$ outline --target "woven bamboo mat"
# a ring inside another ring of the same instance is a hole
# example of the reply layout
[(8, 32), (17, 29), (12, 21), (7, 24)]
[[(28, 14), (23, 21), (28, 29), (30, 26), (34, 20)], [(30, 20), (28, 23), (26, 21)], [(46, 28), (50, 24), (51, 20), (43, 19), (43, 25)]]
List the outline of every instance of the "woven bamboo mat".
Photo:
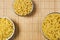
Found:
[(34, 9), (32, 13), (32, 15), (26, 17), (22, 17), (15, 14), (12, 6), (14, 5), (12, 5), (14, 0), (0, 0), (0, 17), (6, 16), (10, 18), (15, 24), (16, 26), (16, 30), (14, 36), (9, 40), (46, 40), (42, 34), (41, 31), (42, 22), (45, 17), (50, 13), (55, 12), (60, 12), (60, 0), (33, 0), (34, 5)]

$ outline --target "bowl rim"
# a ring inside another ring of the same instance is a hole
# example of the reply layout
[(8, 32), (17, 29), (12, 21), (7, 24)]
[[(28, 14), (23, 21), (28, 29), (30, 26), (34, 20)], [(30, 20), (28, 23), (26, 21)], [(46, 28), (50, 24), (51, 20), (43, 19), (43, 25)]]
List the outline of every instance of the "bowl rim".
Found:
[(13, 34), (14, 36), (15, 30), (15, 26), (13, 22), (10, 18), (6, 17), (0, 17), (1, 18), (5, 18), (9, 20), (12, 24), (13, 28), (13, 33), (11, 34), (12, 35), (7, 38), (5, 39), (8, 40), (11, 38), (12, 38)]
[(31, 0), (32, 4), (32, 8), (30, 12), (25, 15), (20, 15), (15, 12), (14, 5), (14, 0), (12, 2), (12, 9), (16, 15), (21, 16), (23, 17), (28, 15), (32, 13), (34, 9), (34, 4), (33, 0)]
[(49, 38), (47, 38), (47, 37), (44, 33), (42, 29), (43, 24), (45, 19), (48, 15), (55, 14), (60, 14), (60, 12), (52, 12), (48, 14), (47, 14), (42, 21), (41, 32), (42, 36), (46, 39), (49, 40)]

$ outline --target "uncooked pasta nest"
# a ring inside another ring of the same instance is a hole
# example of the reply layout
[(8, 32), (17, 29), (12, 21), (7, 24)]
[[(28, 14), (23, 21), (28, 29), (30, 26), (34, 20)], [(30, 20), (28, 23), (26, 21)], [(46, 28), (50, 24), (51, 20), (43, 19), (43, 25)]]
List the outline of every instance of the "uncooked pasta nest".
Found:
[(0, 18), (0, 40), (5, 40), (9, 38), (12, 34), (14, 31), (13, 25), (10, 20), (9, 20), (6, 18)]
[(42, 30), (45, 37), (50, 40), (60, 40), (60, 13), (56, 12), (54, 12), (48, 15), (47, 16), (44, 20), (42, 26)]
[(23, 16), (27, 15), (32, 12), (33, 8), (32, 0), (15, 0), (13, 6), (15, 13), (19, 15)]

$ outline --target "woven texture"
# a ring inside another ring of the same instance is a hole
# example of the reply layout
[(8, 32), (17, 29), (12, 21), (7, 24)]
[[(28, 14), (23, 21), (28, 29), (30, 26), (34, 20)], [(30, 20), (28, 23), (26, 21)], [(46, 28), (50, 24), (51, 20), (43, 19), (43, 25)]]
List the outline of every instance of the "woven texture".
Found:
[(50, 13), (55, 12), (60, 12), (60, 0), (33, 0), (34, 5), (34, 9), (32, 13), (33, 14), (26, 17), (23, 17), (16, 15), (13, 9), (13, 1), (15, 0), (0, 0), (0, 17), (6, 16), (10, 18), (15, 24), (16, 25), (16, 29), (15, 34), (10, 40), (45, 40), (45, 39), (41, 32), (42, 22), (45, 17)]

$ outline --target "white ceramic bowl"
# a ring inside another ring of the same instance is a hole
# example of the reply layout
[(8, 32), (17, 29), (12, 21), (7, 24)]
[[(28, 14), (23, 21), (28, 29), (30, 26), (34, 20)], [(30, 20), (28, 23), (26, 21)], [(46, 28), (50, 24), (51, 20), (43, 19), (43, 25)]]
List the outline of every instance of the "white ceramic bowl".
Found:
[[(24, 16), (26, 16), (30, 14), (32, 14), (32, 12), (34, 8), (34, 4), (32, 0), (31, 0), (32, 4), (32, 8), (30, 12), (28, 12), (30, 13)], [(18, 14), (17, 14), (14, 9), (13, 4), (14, 6), (14, 1), (12, 1), (12, 9), (14, 13), (20, 16), (23, 16)]]
[(1, 18), (6, 18), (7, 19), (12, 23), (13, 27), (13, 34), (12, 32), (11, 36), (10, 36), (5, 40), (9, 40), (14, 34), (15, 30), (15, 26), (11, 19), (7, 17), (0, 17)]

